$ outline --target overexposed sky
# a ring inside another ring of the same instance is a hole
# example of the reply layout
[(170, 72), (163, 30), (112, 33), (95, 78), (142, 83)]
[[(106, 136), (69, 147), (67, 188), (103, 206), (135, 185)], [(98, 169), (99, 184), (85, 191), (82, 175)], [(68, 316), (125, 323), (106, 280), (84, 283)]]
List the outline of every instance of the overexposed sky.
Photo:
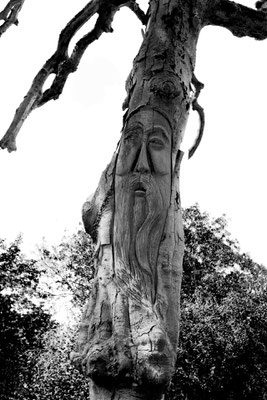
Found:
[[(49, 241), (59, 240), (65, 229), (73, 231), (80, 221), (80, 212), (83, 201), (96, 187), (102, 171), (110, 159), (119, 139), (122, 119), (121, 105), (125, 97), (124, 84), (142, 40), (140, 23), (128, 9), (122, 9), (115, 17), (113, 34), (105, 34), (88, 48), (77, 72), (70, 76), (61, 98), (34, 111), (25, 123), (18, 137), (18, 151), (10, 154), (5, 151), (0, 152), (1, 189), (0, 196), (0, 237), (12, 239), (20, 232), (24, 235), (25, 249), (30, 249), (44, 237)], [(246, 38), (239, 39), (223, 28), (208, 27), (202, 31), (198, 47), (196, 76), (206, 85), (198, 101), (206, 110), (206, 128), (201, 145), (191, 160), (187, 161), (185, 156), (182, 164), (181, 185), (182, 203), (184, 208), (199, 201), (201, 208), (216, 217), (226, 212), (229, 220), (229, 229), (240, 242), (243, 251), (249, 252), (256, 261), (266, 264), (267, 191), (265, 187), (267, 164), (266, 150), (267, 144), (267, 104), (266, 100), (267, 84), (267, 41), (261, 42)], [(20, 15), (19, 27), (13, 27), (0, 38), (1, 69), (0, 78), (0, 137), (4, 134), (10, 123), (14, 113), (28, 89), (34, 76), (55, 50), (59, 33), (72, 16), (86, 4), (87, 0), (26, 0)], [(195, 138), (197, 116), (193, 114), (187, 130), (184, 148), (191, 145)], [(243, 0), (242, 4), (253, 6), (255, 1)], [(6, 4), (6, 0), (0, 0), (0, 9)], [(86, 26), (80, 35), (85, 34), (90, 27)], [(147, 4), (144, 0), (140, 4)]]

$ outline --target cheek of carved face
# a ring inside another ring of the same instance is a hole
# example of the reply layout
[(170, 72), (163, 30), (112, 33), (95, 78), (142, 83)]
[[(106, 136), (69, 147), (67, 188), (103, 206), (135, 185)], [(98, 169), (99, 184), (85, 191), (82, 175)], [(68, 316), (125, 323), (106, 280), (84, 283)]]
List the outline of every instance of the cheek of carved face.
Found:
[(117, 175), (123, 175), (131, 173), (146, 174), (152, 174), (156, 176), (163, 176), (171, 173), (171, 131), (167, 121), (158, 113), (150, 110), (146, 110), (135, 114), (128, 123), (124, 131), (118, 158), (116, 172)]
[(138, 152), (139, 154), (142, 143), (142, 130), (136, 127), (131, 129), (127, 129), (123, 134), (117, 162), (116, 171), (117, 175), (123, 175), (128, 174), (134, 171), (134, 167), (136, 163)]
[(170, 174), (171, 170), (171, 162), (170, 164), (171, 156), (171, 146), (166, 136), (163, 133), (165, 132), (159, 127), (155, 127), (151, 135), (149, 136), (147, 146), (147, 152), (151, 161), (151, 166), (152, 172), (156, 175), (166, 175)]

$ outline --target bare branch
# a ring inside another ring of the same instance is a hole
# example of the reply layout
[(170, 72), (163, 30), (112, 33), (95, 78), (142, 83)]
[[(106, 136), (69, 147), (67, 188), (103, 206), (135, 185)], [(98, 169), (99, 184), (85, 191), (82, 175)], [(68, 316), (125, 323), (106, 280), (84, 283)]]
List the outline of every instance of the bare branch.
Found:
[(0, 27), (0, 37), (10, 26), (14, 25), (18, 25), (18, 15), (22, 7), (25, 0), (10, 0), (6, 6), (0, 13), (0, 20), (4, 21)]
[(199, 81), (198, 80), (195, 76), (194, 73), (192, 79), (192, 83), (194, 86), (196, 91), (195, 94), (192, 104), (192, 109), (198, 112), (200, 121), (200, 125), (198, 135), (194, 144), (189, 151), (188, 156), (189, 160), (191, 158), (197, 149), (202, 139), (204, 131), (205, 123), (205, 117), (204, 110), (198, 103), (198, 98), (200, 93), (204, 86), (204, 84)]
[(215, 25), (227, 28), (231, 31), (234, 36), (241, 37), (248, 36), (259, 40), (263, 40), (267, 38), (267, 14), (261, 6), (258, 10), (247, 7), (235, 2), (227, 0), (210, 0), (208, 3), (205, 19), (205, 25)]
[(144, 25), (146, 25), (148, 21), (148, 17), (136, 2), (135, 0), (130, 0), (127, 4), (128, 7), (135, 13), (138, 18), (142, 23)]
[[(80, 61), (86, 49), (91, 43), (99, 38), (103, 32), (113, 32), (111, 25), (115, 13), (119, 10), (122, 5), (126, 5), (126, 2), (121, 0), (92, 0), (70, 21), (62, 31), (60, 35), (56, 52), (47, 61), (35, 77), (31, 86), (27, 94), (17, 110), (11, 124), (6, 133), (0, 142), (0, 148), (6, 149), (10, 152), (16, 150), (16, 137), (23, 123), (33, 109), (42, 105), (51, 100), (56, 100), (62, 92), (69, 74), (77, 70)], [(95, 13), (99, 14), (98, 18), (93, 29), (77, 42), (70, 56), (68, 54), (68, 48), (71, 40), (76, 33)], [(52, 73), (56, 75), (49, 89), (44, 92), (42, 90), (45, 82)]]

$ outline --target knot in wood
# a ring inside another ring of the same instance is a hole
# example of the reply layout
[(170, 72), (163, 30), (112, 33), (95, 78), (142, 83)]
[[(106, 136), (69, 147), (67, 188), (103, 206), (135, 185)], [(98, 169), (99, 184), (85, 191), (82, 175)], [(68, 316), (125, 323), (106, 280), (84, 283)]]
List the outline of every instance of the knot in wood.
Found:
[(156, 80), (152, 81), (151, 88), (151, 92), (161, 97), (166, 99), (171, 100), (179, 96), (179, 91), (176, 86), (173, 80), (169, 79), (162, 81), (158, 79), (154, 79)]

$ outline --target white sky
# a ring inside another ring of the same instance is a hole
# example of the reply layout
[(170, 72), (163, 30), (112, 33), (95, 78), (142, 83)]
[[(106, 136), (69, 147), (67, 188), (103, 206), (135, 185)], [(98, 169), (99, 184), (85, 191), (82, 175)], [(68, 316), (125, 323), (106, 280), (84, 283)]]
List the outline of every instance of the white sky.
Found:
[[(59, 240), (66, 229), (73, 232), (80, 220), (80, 212), (83, 201), (95, 189), (102, 171), (110, 159), (119, 139), (122, 122), (121, 105), (125, 97), (124, 84), (141, 42), (141, 24), (129, 10), (121, 10), (115, 17), (113, 34), (105, 34), (88, 48), (77, 72), (71, 76), (60, 99), (34, 111), (24, 125), (19, 135), (17, 152), (10, 154), (5, 151), (0, 152), (1, 189), (0, 198), (0, 237), (14, 239), (20, 231), (24, 234), (25, 249), (29, 249), (44, 237), (49, 241)], [(201, 209), (216, 217), (226, 212), (229, 222), (229, 229), (240, 242), (243, 251), (249, 252), (256, 261), (267, 264), (266, 244), (267, 210), (266, 172), (267, 166), (266, 150), (267, 112), (266, 98), (267, 88), (267, 41), (261, 42), (246, 38), (238, 39), (224, 29), (209, 27), (202, 31), (198, 48), (196, 75), (205, 85), (199, 100), (206, 112), (206, 128), (201, 145), (191, 160), (183, 159), (181, 185), (182, 201), (184, 208), (199, 201)], [(26, 0), (19, 19), (19, 27), (13, 27), (0, 38), (1, 69), (0, 80), (0, 137), (4, 134), (17, 108), (39, 69), (55, 50), (59, 33), (72, 16), (86, 4), (87, 0)], [(189, 148), (196, 134), (195, 115), (188, 127), (186, 136)], [(255, 1), (243, 0), (242, 4), (253, 6)], [(0, 0), (0, 9), (6, 4), (6, 0)], [(144, 0), (139, 4), (147, 4)]]

